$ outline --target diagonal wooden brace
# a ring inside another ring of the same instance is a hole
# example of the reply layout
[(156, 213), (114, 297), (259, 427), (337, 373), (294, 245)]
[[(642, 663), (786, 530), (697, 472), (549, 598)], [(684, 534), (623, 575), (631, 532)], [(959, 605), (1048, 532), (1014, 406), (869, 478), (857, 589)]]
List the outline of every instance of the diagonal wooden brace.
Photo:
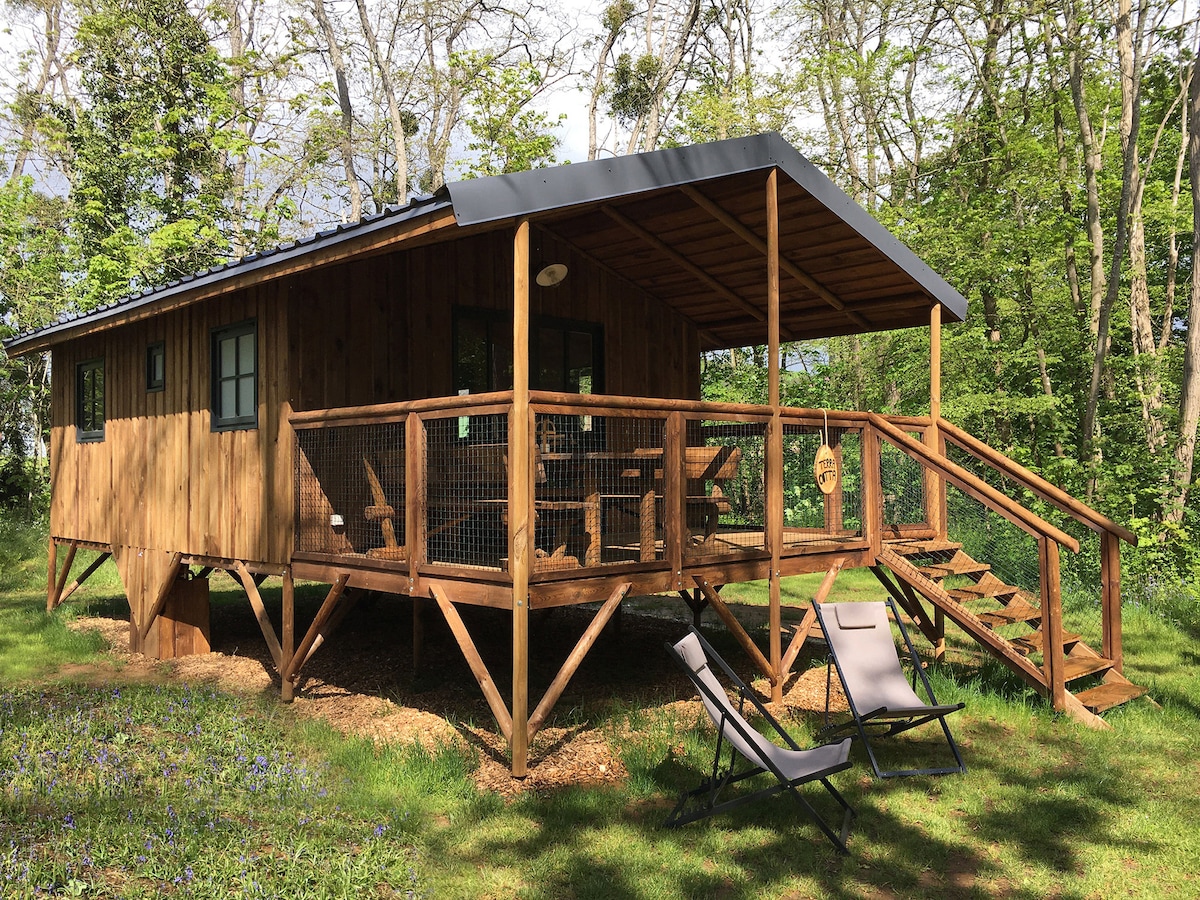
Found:
[(274, 662), (276, 670), (281, 671), (283, 664), (283, 658), (282, 649), (258, 590), (259, 581), (248, 571), (243, 562), (239, 560), (235, 563), (234, 572), (243, 585)]
[(64, 591), (64, 586), (77, 551), (77, 543), (70, 542), (67, 557), (62, 567), (61, 573), (57, 577), (47, 602), (47, 612), (53, 611), (59, 604)]
[(560, 697), (567, 685), (599, 635), (631, 588), (632, 583), (624, 583), (615, 588), (595, 616), (569, 655), (538, 705), (530, 717), (528, 724), (528, 739), (531, 741)]
[(331, 616), (350, 578), (349, 574), (342, 574), (337, 577), (297, 650), (283, 668), (280, 675), (283, 680), (294, 680), (300, 668), (308, 658), (309, 652), (321, 631)]
[(139, 644), (144, 643), (154, 622), (163, 610), (175, 581), (184, 568), (181, 552), (174, 552), (168, 570), (160, 587), (154, 603), (139, 629)]
[(702, 576), (693, 576), (693, 579), (713, 608), (762, 674), (774, 684), (778, 677), (767, 658), (755, 644), (713, 587)]
[(352, 588), (347, 588), (343, 595), (342, 601), (319, 631), (305, 656), (296, 667), (297, 673), (309, 661), (357, 604), (364, 593)]
[(513, 729), (512, 717), (457, 610), (441, 588), (437, 586), (431, 586), (431, 591), (483, 693), (506, 741), (511, 742)]
[(111, 555), (111, 551), (105, 551), (100, 553), (78, 577), (59, 594), (54, 604), (55, 608), (67, 600)]

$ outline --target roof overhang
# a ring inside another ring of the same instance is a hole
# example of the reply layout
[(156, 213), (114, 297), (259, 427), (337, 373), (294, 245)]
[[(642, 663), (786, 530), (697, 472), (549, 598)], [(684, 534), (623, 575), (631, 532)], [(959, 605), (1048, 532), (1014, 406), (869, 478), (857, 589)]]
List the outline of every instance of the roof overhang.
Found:
[(11, 355), (32, 352), (88, 332), (145, 317), (238, 288), (360, 256), (505, 227), (520, 218), (565, 241), (599, 265), (672, 307), (698, 328), (704, 349), (766, 343), (767, 173), (778, 172), (781, 338), (789, 340), (929, 325), (931, 308), (939, 304), (946, 322), (965, 318), (967, 301), (876, 220), (776, 133), (454, 183), (438, 194), (197, 275), (10, 339), (4, 344)]

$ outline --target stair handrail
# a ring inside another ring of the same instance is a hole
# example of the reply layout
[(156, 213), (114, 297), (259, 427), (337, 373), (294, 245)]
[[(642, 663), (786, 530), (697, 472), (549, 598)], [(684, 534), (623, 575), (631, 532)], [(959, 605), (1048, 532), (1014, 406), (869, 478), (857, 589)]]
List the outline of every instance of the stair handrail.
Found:
[(939, 418), (937, 427), (945, 438), (972, 456), (995, 469), (1097, 533), (1108, 532), (1134, 546), (1138, 543), (1137, 536), (1128, 529), (1114, 522), (1024, 466), (1008, 458), (984, 442), (959, 428), (943, 418)]
[(970, 472), (945, 458), (892, 424), (879, 414), (869, 413), (867, 419), (879, 434), (908, 455), (917, 459), (928, 468), (1024, 530), (1037, 537), (1045, 537), (1076, 553), (1081, 549), (1077, 540), (1004, 494)]

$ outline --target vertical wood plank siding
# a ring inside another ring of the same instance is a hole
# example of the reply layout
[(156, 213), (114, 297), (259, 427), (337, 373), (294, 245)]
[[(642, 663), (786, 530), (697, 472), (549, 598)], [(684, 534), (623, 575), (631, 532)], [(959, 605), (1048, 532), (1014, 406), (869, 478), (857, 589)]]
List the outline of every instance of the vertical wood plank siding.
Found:
[[(146, 550), (287, 563), (294, 545), (293, 433), (287, 420), (291, 411), (451, 395), (453, 391), (452, 312), (455, 305), (509, 311), (512, 304), (512, 235), (502, 231), (404, 251), (382, 254), (283, 278), (55, 347), (53, 352), (52, 481), (51, 527), (53, 535)], [(699, 338), (695, 329), (669, 307), (597, 265), (548, 232), (531, 229), (530, 313), (601, 324), (604, 333), (606, 393), (668, 398), (699, 397)], [(210, 418), (212, 329), (253, 318), (258, 322), (258, 429), (212, 432)], [(105, 359), (106, 423), (104, 441), (78, 444), (74, 424), (76, 364), (99, 356)], [(166, 384), (162, 392), (145, 391), (146, 346), (159, 340), (165, 344)], [(154, 590), (158, 569), (142, 555), (116, 554), (123, 573), (139, 558), (143, 567), (131, 596)], [(558, 288), (539, 288), (531, 274), (552, 261), (568, 264), (569, 276)]]

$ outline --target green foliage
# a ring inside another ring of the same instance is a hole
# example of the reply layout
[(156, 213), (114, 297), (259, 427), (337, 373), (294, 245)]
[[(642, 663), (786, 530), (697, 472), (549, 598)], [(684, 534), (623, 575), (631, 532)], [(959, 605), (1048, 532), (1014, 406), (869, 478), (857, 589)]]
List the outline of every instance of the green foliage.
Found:
[(71, 195), (75, 227), (88, 265), (79, 303), (85, 308), (118, 298), (132, 287), (158, 285), (211, 266), (228, 253), (228, 242), (221, 238), (229, 176), (220, 151), (230, 148), (230, 134), (220, 124), (232, 114), (225, 69), (202, 26), (182, 0), (96, 0), (85, 5), (76, 36), (85, 102), (75, 111), (69, 128), (75, 174)]
[(658, 95), (662, 63), (655, 55), (645, 54), (635, 59), (628, 53), (621, 53), (612, 70), (608, 96), (611, 115), (624, 125), (628, 125), (646, 115), (652, 107)]
[(523, 171), (557, 164), (555, 152), (561, 140), (552, 130), (566, 120), (566, 114), (560, 114), (556, 121), (531, 105), (543, 85), (542, 76), (532, 64), (522, 61), (514, 65), (500, 65), (491, 55), (474, 52), (453, 55), (453, 68), (472, 73), (466, 83), (465, 98), (470, 105), (462, 118), (472, 137), (466, 147), (476, 155), (467, 168), (467, 177), (479, 177)]

